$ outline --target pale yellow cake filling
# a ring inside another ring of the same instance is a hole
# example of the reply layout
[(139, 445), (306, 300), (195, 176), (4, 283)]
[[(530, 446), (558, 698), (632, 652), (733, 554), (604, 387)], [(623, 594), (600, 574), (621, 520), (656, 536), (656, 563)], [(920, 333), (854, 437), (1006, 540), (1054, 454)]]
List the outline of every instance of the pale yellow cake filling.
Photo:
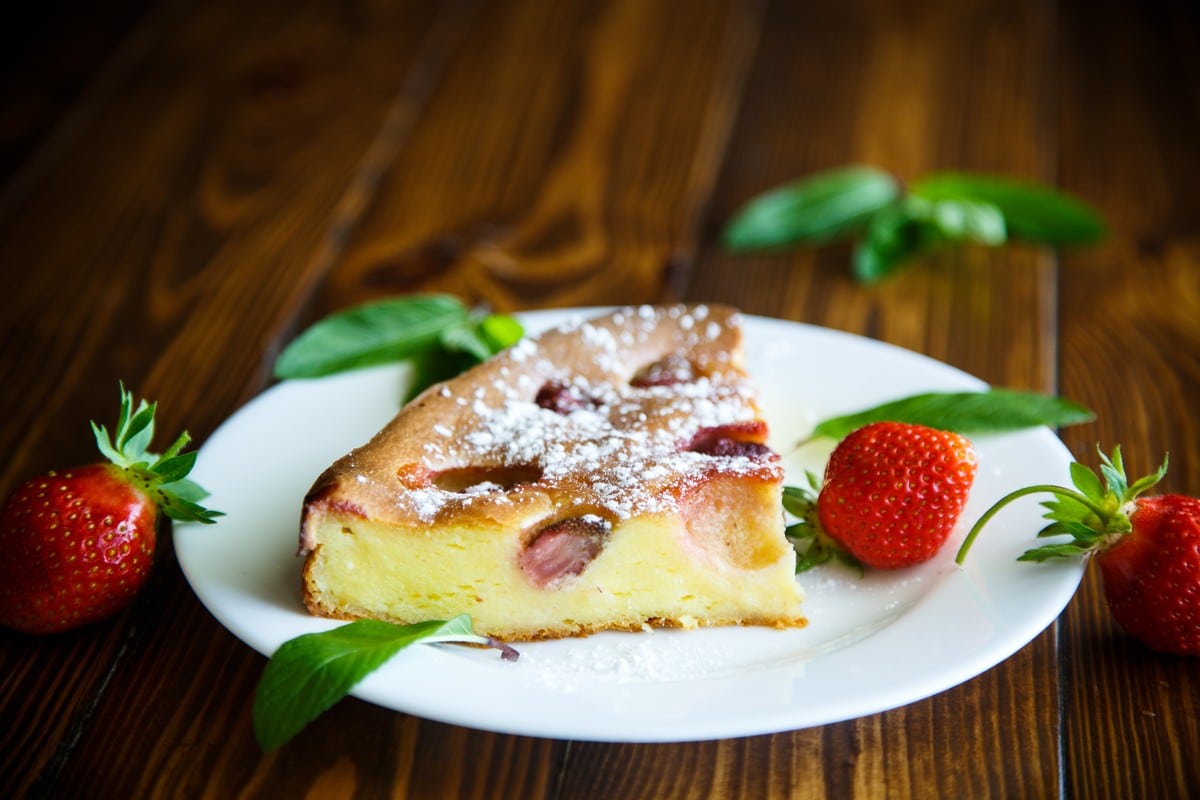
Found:
[[(688, 505), (696, 514), (647, 516), (616, 523), (600, 553), (581, 572), (545, 589), (534, 584), (518, 565), (522, 540), (504, 529), (454, 526), (400, 529), (341, 514), (325, 515), (316, 531), (317, 547), (308, 573), (313, 601), (337, 615), (373, 617), (405, 622), (449, 618), (464, 612), (471, 614), (476, 631), (512, 640), (586, 634), (602, 627), (636, 630), (648, 624), (695, 627), (701, 619), (706, 624), (777, 624), (782, 619), (801, 625), (801, 593), (794, 577), (794, 556), (781, 533), (782, 519), (740, 518), (712, 502), (712, 492), (704, 492)], [(780, 509), (777, 486), (763, 485), (727, 510)]]

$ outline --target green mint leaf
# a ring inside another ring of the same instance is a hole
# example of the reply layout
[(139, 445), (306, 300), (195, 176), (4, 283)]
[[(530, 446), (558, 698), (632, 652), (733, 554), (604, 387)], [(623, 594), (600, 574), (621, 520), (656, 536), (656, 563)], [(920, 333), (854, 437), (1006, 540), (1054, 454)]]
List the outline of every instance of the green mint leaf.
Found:
[(791, 183), (759, 195), (739, 210), (723, 231), (722, 238), (726, 247), (735, 251), (779, 247), (804, 242), (824, 242), (842, 235), (860, 232), (871, 216), (894, 201), (900, 195), (900, 188), (895, 178), (883, 171), (867, 166), (852, 166), (819, 172), (805, 179)]
[(256, 691), (253, 704), (253, 722), (255, 735), (263, 751), (273, 750), (289, 740), (309, 723), (345, 696), (365, 678), (406, 647), (418, 643), (453, 642), (487, 645), (501, 649), (503, 658), (515, 661), (516, 651), (489, 638), (475, 634), (469, 616), (464, 614), (447, 621), (436, 620), (408, 625), (400, 625), (374, 620), (360, 620), (325, 632), (303, 635), (283, 643), (269, 660)]
[(953, 172), (943, 172), (925, 176), (910, 187), (911, 195), (931, 201), (963, 201), (987, 204), (1000, 210), (1011, 238), (1052, 245), (1081, 245), (1094, 243), (1105, 235), (1105, 226), (1101, 216), (1085, 203), (1065, 193), (1043, 186), (1000, 177)]
[(852, 265), (853, 275), (861, 282), (874, 283), (890, 275), (905, 263), (936, 244), (940, 237), (936, 227), (930, 222), (928, 212), (922, 203), (913, 203), (906, 199), (891, 204), (881, 210), (870, 219), (865, 235), (854, 251)]
[(413, 355), (408, 361), (412, 370), (409, 384), (401, 402), (407, 403), (423, 391), (433, 385), (451, 378), (479, 363), (479, 359), (473, 354), (463, 350), (453, 350), (436, 343), (423, 352)]
[(446, 380), (487, 359), (519, 340), (525, 333), (517, 319), (503, 315), (489, 315), (470, 324), (457, 325), (444, 330), (436, 343), (424, 352), (415, 355), (408, 360), (414, 372), (404, 399), (406, 403), (433, 384)]
[(482, 319), (478, 326), (480, 335), (487, 341), (493, 353), (497, 353), (517, 343), (524, 335), (524, 328), (517, 319), (507, 314), (492, 314)]
[(891, 274), (910, 260), (937, 247), (952, 243), (973, 241), (990, 246), (1002, 245), (1008, 236), (1004, 216), (998, 208), (988, 203), (957, 199), (931, 201), (921, 197), (909, 195), (883, 208), (870, 219), (863, 239), (855, 249), (852, 265), (854, 277), (865, 283), (877, 282)]
[(904, 200), (910, 214), (931, 226), (942, 240), (951, 242), (974, 241), (990, 246), (999, 246), (1007, 240), (1007, 228), (1003, 213), (994, 205), (978, 201), (948, 199), (931, 202), (917, 196), (910, 196)]
[(453, 352), (459, 352), (471, 356), (476, 363), (484, 361), (492, 355), (493, 351), (490, 344), (480, 333), (476, 325), (462, 325), (446, 329), (439, 338), (439, 344), (447, 350)]
[(284, 350), (276, 361), (274, 371), (277, 378), (312, 378), (358, 368), (405, 360), (427, 350), (437, 343), (445, 330), (468, 323), (470, 314), (457, 298), (444, 295), (419, 295), (372, 302), (327, 317), (307, 329)]
[(840, 439), (855, 429), (876, 421), (896, 421), (923, 425), (968, 435), (1005, 432), (1039, 426), (1060, 427), (1094, 420), (1094, 414), (1085, 408), (1063, 398), (1005, 389), (994, 389), (980, 392), (932, 392), (913, 395), (849, 414), (820, 421), (810, 437)]
[(439, 338), (439, 343), (447, 350), (466, 353), (481, 362), (511, 346), (523, 337), (524, 329), (516, 319), (500, 313), (473, 319), (471, 323), (448, 328)]

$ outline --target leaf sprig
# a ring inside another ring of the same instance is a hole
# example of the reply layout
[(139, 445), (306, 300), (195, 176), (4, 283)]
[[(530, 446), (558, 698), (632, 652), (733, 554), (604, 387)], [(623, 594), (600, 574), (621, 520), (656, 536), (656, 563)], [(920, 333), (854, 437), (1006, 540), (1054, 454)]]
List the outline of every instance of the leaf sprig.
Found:
[(365, 367), (397, 362), (410, 364), (414, 372), (406, 401), (434, 383), (451, 377), (513, 344), (523, 336), (523, 328), (515, 318), (502, 314), (488, 314), (469, 309), (458, 299), (448, 295), (430, 294), (389, 298), (354, 307), (322, 319), (304, 331), (284, 349), (275, 362), (274, 375), (281, 379), (314, 378)]
[(401, 625), (375, 620), (359, 620), (322, 632), (302, 635), (284, 642), (271, 657), (265, 668), (253, 701), (253, 725), (256, 738), (264, 751), (273, 750), (287, 741), (352, 690), (369, 675), (402, 650), (416, 643), (466, 643), (498, 649), (503, 660), (516, 661), (519, 655), (515, 649), (493, 638), (475, 633), (470, 616), (463, 614), (447, 621), (434, 620), (407, 625)]
[(1057, 428), (1092, 421), (1096, 415), (1088, 409), (1065, 398), (1015, 390), (995, 388), (981, 391), (955, 392), (929, 392), (916, 394), (850, 413), (823, 420), (817, 424), (810, 435), (810, 439), (825, 438), (840, 439), (855, 429), (874, 422), (887, 421), (924, 425), (969, 436), (982, 434), (1007, 432), (1034, 427), (1044, 426)]
[(1093, 244), (1103, 237), (1107, 229), (1098, 212), (1071, 195), (1038, 184), (994, 176), (962, 172), (930, 173), (905, 188), (893, 175), (870, 166), (857, 165), (822, 171), (759, 195), (740, 208), (721, 234), (726, 247), (733, 251), (769, 250), (852, 237), (858, 239), (852, 258), (852, 272), (859, 281), (871, 283), (883, 279), (914, 258), (939, 247), (971, 242), (993, 247), (1016, 241), (1059, 247)]

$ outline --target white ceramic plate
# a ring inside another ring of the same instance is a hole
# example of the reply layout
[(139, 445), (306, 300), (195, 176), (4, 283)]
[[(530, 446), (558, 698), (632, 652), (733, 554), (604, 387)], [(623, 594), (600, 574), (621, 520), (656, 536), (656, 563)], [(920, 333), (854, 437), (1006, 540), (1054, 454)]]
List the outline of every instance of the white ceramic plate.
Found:
[[(589, 638), (522, 644), (518, 663), (501, 661), (495, 651), (449, 645), (418, 646), (406, 650), (360, 684), (354, 695), (395, 710), (454, 724), (523, 735), (599, 741), (685, 741), (760, 734), (820, 725), (890, 709), (933, 695), (978, 675), (1026, 645), (1058, 616), (1076, 589), (1083, 570), (1077, 562), (1035, 565), (1015, 562), (1042, 524), (1037, 498), (1025, 498), (997, 517), (977, 542), (964, 569), (952, 562), (963, 528), (935, 559), (916, 568), (857, 579), (833, 565), (803, 575), (810, 625), (800, 630), (740, 628), (600, 634)], [(301, 606), (297, 530), (301, 500), (314, 478), (337, 457), (368, 438), (396, 412), (406, 376), (402, 368), (387, 367), (274, 386), (233, 415), (203, 446), (194, 478), (212, 492), (209, 505), (227, 512), (215, 526), (177, 525), (175, 537), (177, 556), (196, 594), (221, 624), (266, 656), (287, 639), (339, 624), (309, 616)], [(875, 341), (801, 324), (751, 317), (746, 320), (748, 367), (760, 385), (775, 448), (785, 453), (790, 481), (800, 481), (803, 469), (821, 470), (829, 445), (793, 448), (817, 420), (920, 391), (978, 389), (982, 382), (937, 361)], [(974, 521), (996, 499), (1021, 485), (1068, 480), (1069, 452), (1048, 429), (976, 439), (981, 468), (962, 522)], [(528, 313), (521, 318), (531, 333), (564, 321), (578, 311)]]

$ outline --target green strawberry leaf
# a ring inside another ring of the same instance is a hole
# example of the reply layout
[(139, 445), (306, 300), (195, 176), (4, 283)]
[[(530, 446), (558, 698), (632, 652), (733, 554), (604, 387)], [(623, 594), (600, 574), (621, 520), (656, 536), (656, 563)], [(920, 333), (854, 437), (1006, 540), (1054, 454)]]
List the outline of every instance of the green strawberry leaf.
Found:
[(1061, 427), (1094, 420), (1094, 414), (1082, 406), (1061, 398), (1007, 389), (991, 389), (986, 391), (964, 392), (931, 392), (917, 394), (818, 422), (810, 438), (828, 438), (839, 440), (852, 431), (872, 422), (891, 421), (923, 425), (967, 435), (1008, 432), (1038, 426)]
[(1105, 490), (1100, 478), (1090, 469), (1078, 462), (1072, 462), (1068, 468), (1072, 483), (1082, 494), (1097, 501), (1101, 500), (1104, 496)]
[(832, 539), (821, 527), (817, 512), (817, 501), (822, 481), (814, 472), (805, 470), (806, 486), (783, 486), (782, 504), (785, 511), (798, 519), (785, 527), (785, 536), (796, 552), (795, 573), (799, 574), (833, 561), (851, 570), (861, 577), (866, 573), (864, 565)]
[(813, 512), (820, 487), (820, 478), (810, 470), (805, 470), (807, 486), (802, 487), (790, 486), (784, 486), (782, 493), (782, 503), (784, 510), (798, 518), (803, 519)]
[(408, 297), (391, 298), (362, 305), (329, 316), (307, 329), (285, 348), (275, 363), (274, 374), (281, 379), (319, 377), (358, 368), (405, 360), (430, 348), (447, 329), (466, 324), (471, 315), (458, 299), (444, 295), (420, 295)]
[(184, 431), (161, 456), (148, 452), (154, 432), (154, 416), (158, 405), (141, 400), (135, 407), (133, 395), (120, 383), (121, 402), (115, 442), (105, 427), (92, 421), (91, 425), (98, 449), (110, 462), (126, 470), (130, 481), (147, 491), (166, 516), (175, 520), (211, 523), (223, 513), (202, 507), (198, 502), (209, 495), (196, 483), (186, 478), (196, 463), (197, 452), (183, 453), (183, 449), (190, 441), (190, 436)]
[(1031, 549), (1018, 556), (1017, 560), (1041, 563), (1055, 558), (1069, 558), (1083, 555), (1090, 551), (1090, 545), (1073, 542), (1059, 544), (1053, 544)]
[(160, 455), (156, 465), (159, 464), (180, 454), (185, 446), (190, 443), (191, 438), (187, 431), (183, 431), (167, 450)]
[(192, 471), (198, 456), (198, 451), (192, 451), (167, 458), (161, 458), (151, 467), (151, 471), (155, 473), (163, 483), (172, 483), (183, 479)]
[(474, 633), (470, 617), (464, 614), (447, 621), (436, 620), (407, 625), (400, 625), (374, 620), (360, 620), (320, 633), (307, 634), (284, 642), (270, 658), (257, 688), (253, 703), (253, 725), (256, 738), (264, 751), (271, 751), (282, 745), (348, 693), (364, 679), (403, 649), (418, 643), (457, 642), (496, 647), (506, 660), (517, 660), (517, 651), (495, 640)]
[(1067, 522), (1085, 518), (1090, 511), (1088, 507), (1067, 496), (1062, 496), (1054, 499), (1042, 502), (1041, 505), (1046, 508), (1048, 512), (1043, 517), (1047, 519)]
[(125, 457), (114, 446), (110, 435), (105, 426), (100, 425), (92, 421), (91, 426), (94, 434), (97, 447), (105, 458), (112, 463), (120, 465), (125, 465)]
[(1143, 493), (1158, 483), (1164, 478), (1168, 468), (1168, 456), (1164, 454), (1164, 459), (1162, 463), (1156, 471), (1140, 478), (1127, 487), (1126, 496), (1130, 498), (1134, 497)]
[(209, 492), (193, 480), (186, 478), (181, 478), (162, 485), (162, 490), (185, 502), (198, 503), (209, 496)]
[(156, 404), (149, 404), (143, 400), (137, 410), (129, 421), (125, 429), (117, 432), (117, 449), (123, 452), (132, 460), (141, 460), (145, 455), (154, 435), (154, 417), (157, 410)]
[(722, 239), (727, 248), (737, 251), (779, 247), (805, 242), (824, 242), (846, 234), (860, 232), (869, 218), (896, 199), (901, 191), (898, 182), (888, 173), (867, 166), (853, 166), (824, 171), (760, 195), (742, 207), (724, 229)]

